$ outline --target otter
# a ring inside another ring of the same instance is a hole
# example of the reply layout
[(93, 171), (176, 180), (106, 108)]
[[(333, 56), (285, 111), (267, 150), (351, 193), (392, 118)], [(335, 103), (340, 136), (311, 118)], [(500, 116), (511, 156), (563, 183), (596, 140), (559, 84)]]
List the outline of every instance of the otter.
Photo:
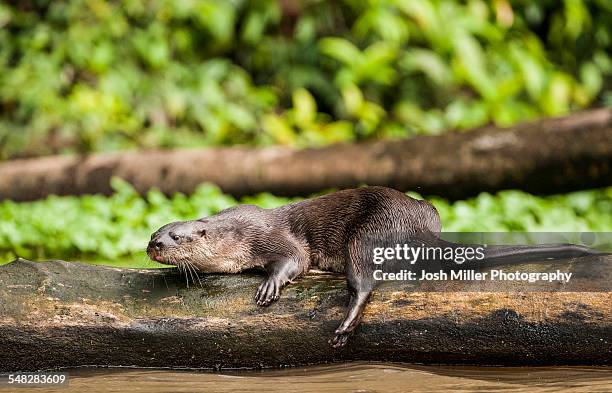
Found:
[[(384, 187), (363, 187), (344, 190), (270, 209), (266, 209), (251, 205), (240, 205), (226, 209), (212, 216), (189, 221), (175, 222), (163, 226), (152, 234), (147, 250), (149, 257), (155, 261), (207, 273), (235, 273), (254, 268), (264, 269), (268, 274), (255, 293), (254, 300), (259, 306), (267, 306), (279, 299), (282, 288), (312, 268), (345, 274), (350, 298), (346, 315), (330, 340), (332, 347), (342, 347), (358, 325), (371, 294), (380, 281), (373, 279), (372, 247), (376, 243), (397, 244), (410, 238), (421, 244), (456, 245), (439, 239), (441, 227), (438, 211), (429, 202), (412, 198), (399, 191)], [(569, 245), (496, 247), (487, 252), (487, 257), (492, 260), (518, 255), (522, 257), (530, 254), (535, 258), (563, 255), (583, 255), (593, 251), (585, 247)], [(398, 269), (397, 265), (388, 264), (387, 269)]]

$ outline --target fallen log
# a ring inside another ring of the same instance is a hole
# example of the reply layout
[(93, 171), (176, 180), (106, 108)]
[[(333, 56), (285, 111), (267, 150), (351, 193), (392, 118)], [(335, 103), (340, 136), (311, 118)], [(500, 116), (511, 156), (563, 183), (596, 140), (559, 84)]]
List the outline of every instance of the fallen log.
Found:
[[(332, 349), (327, 341), (343, 316), (347, 298), (344, 280), (340, 276), (328, 274), (310, 274), (287, 288), (278, 302), (267, 308), (257, 307), (251, 299), (262, 276), (252, 274), (200, 276), (201, 284), (187, 288), (184, 280), (172, 269), (122, 269), (59, 261), (40, 263), (18, 260), (0, 268), (0, 372), (62, 368), (88, 365), (219, 369), (273, 367), (357, 360), (388, 361), (437, 364), (522, 365), (606, 365), (612, 361), (612, 305), (610, 292), (415, 292), (407, 289), (404, 282), (385, 285), (376, 291), (356, 334), (343, 349)], [(580, 258), (580, 266), (603, 266), (610, 272), (612, 256)]]
[(109, 181), (112, 176), (118, 176), (130, 182), (141, 193), (155, 186), (168, 194), (176, 192), (190, 193), (202, 182), (216, 183), (224, 192), (239, 196), (267, 191), (280, 195), (306, 195), (330, 188), (348, 188), (363, 184), (388, 186), (405, 191), (417, 191), (425, 195), (437, 195), (453, 199), (472, 196), (482, 191), (492, 192), (510, 188), (517, 188), (536, 193), (553, 193), (612, 185), (612, 109), (603, 108), (574, 114), (563, 118), (541, 120), (503, 129), (491, 127), (464, 133), (449, 133), (438, 136), (420, 136), (405, 140), (390, 140), (299, 150), (283, 147), (273, 147), (257, 149), (240, 147), (194, 150), (149, 151), (93, 154), (82, 156), (57, 156), (0, 162), (0, 198), (21, 201), (37, 199), (52, 194), (62, 195), (99, 193), (108, 194), (112, 192)]

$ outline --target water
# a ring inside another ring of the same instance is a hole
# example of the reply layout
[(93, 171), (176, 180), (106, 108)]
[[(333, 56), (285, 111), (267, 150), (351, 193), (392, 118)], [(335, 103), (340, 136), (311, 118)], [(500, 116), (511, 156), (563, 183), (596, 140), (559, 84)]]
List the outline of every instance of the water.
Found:
[(275, 370), (217, 373), (204, 372), (136, 369), (86, 369), (70, 370), (70, 386), (53, 389), (45, 388), (28, 389), (20, 388), (16, 392), (36, 391), (71, 392), (121, 392), (125, 391), (154, 393), (161, 392), (192, 392), (196, 391), (211, 392), (311, 392), (315, 393), (332, 392), (475, 392), (612, 392), (612, 368), (576, 367), (446, 367), (385, 364), (347, 363), (347, 364)]

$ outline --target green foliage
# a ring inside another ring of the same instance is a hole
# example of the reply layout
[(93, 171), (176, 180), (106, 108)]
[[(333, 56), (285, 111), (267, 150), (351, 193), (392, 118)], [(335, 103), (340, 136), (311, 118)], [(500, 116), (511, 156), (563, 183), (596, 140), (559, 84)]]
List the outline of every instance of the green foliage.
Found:
[[(126, 260), (137, 266), (152, 266), (153, 262), (147, 262), (144, 250), (151, 234), (154, 230), (171, 221), (192, 219), (213, 214), (238, 202), (233, 198), (223, 194), (217, 187), (205, 184), (201, 186), (191, 195), (176, 194), (170, 198), (153, 189), (144, 197), (139, 196), (128, 183), (115, 179), (112, 184), (115, 192), (112, 196), (50, 197), (44, 200), (27, 203), (17, 203), (6, 201), (0, 203), (0, 261), (7, 262), (17, 256), (40, 259), (52, 258), (102, 260), (106, 263)], [(506, 191), (493, 195), (484, 193), (473, 199), (451, 203), (440, 199), (432, 199), (440, 214), (444, 231), (612, 231), (612, 188), (597, 190), (576, 192), (563, 196), (539, 197), (517, 191)], [(262, 207), (271, 208), (296, 200), (276, 197), (269, 194), (261, 194), (256, 196), (244, 198), (239, 202), (256, 204)]]
[(242, 143), (311, 146), (367, 138), (408, 136), (419, 133), (436, 133), (446, 129), (463, 129), (490, 123), (505, 125), (540, 116), (558, 115), (594, 104), (612, 105), (612, 3), (606, 0), (549, 0), (534, 2), (519, 0), (387, 0), (295, 1), (64, 0), (26, 0), (0, 3), (0, 158), (37, 154), (144, 147), (198, 146)]
[(477, 231), (482, 232), (505, 232), (510, 231), (533, 232), (579, 232), (583, 231), (606, 232), (612, 230), (612, 187), (603, 189), (573, 192), (565, 195), (557, 195), (545, 197), (535, 196), (524, 192), (513, 190), (503, 191), (493, 195), (486, 193), (481, 193), (478, 197), (449, 204), (447, 201), (435, 198), (431, 200), (440, 213), (444, 231), (451, 232)]

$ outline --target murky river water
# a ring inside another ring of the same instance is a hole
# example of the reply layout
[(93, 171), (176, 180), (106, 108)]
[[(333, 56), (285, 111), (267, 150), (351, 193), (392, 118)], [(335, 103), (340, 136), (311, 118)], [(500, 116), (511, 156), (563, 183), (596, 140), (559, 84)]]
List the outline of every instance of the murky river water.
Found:
[(317, 392), (481, 392), (612, 392), (612, 368), (553, 367), (526, 368), (474, 367), (442, 367), (384, 364), (349, 363), (340, 365), (320, 366), (279, 370), (219, 373), (136, 369), (82, 369), (69, 371), (70, 382), (68, 387), (27, 389), (19, 387), (16, 392), (34, 391), (91, 392), (196, 392)]

